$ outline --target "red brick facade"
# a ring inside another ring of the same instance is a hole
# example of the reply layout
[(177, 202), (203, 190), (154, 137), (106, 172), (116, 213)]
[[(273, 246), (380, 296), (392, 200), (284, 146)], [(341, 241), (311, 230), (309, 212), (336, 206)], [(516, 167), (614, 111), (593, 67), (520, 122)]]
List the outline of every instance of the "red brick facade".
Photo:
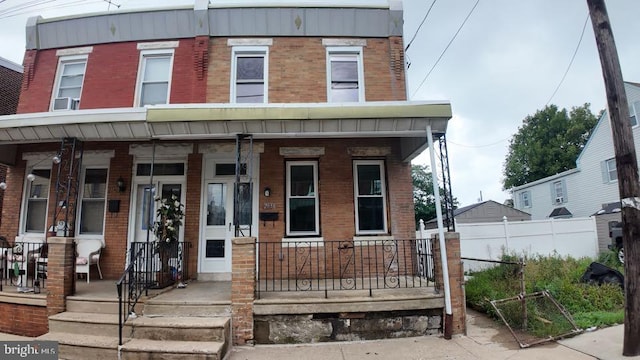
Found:
[(0, 115), (4, 115), (15, 114), (17, 109), (23, 75), (22, 73), (0, 65)]

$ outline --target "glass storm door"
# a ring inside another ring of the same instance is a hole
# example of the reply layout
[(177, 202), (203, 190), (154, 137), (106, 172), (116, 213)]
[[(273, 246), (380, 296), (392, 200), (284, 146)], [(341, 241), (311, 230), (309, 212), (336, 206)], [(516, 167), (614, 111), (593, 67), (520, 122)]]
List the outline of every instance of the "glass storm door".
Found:
[[(153, 224), (156, 220), (156, 211), (159, 201), (155, 201), (156, 196), (156, 190), (159, 186), (161, 190), (160, 194), (161, 198), (169, 198), (175, 194), (181, 202), (184, 203), (182, 191), (182, 184), (176, 183), (157, 183), (152, 186), (148, 184), (139, 184), (136, 188), (136, 207), (134, 210), (136, 215), (135, 224), (134, 242), (146, 243), (148, 237), (149, 241), (154, 241), (155, 237), (153, 231)], [(182, 234), (180, 241), (182, 241)]]
[(204, 215), (206, 216), (204, 234), (201, 238), (200, 251), (200, 267), (199, 272), (203, 273), (224, 272), (231, 272), (231, 239), (233, 232), (233, 181), (227, 180), (220, 181), (214, 180), (205, 184), (204, 194), (205, 198), (205, 210)]

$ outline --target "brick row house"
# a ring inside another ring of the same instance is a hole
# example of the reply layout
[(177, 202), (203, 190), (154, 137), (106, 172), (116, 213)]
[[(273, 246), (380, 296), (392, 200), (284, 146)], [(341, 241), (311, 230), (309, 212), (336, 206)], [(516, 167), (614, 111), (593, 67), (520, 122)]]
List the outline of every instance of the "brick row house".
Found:
[(278, 251), (264, 250), (264, 262), (289, 255), (291, 244), (312, 243), (318, 248), (331, 241), (383, 241), (415, 238), (410, 161), (428, 147), (427, 134), (444, 135), (452, 110), (447, 101), (407, 101), (401, 1), (378, 2), (371, 6), (315, 4), (307, 7), (253, 6), (221, 7), (198, 0), (193, 7), (94, 14), (56, 19), (31, 18), (27, 24), (27, 47), (24, 59), (24, 77), (17, 115), (0, 116), (0, 161), (9, 166), (0, 234), (13, 241), (45, 243), (49, 237), (73, 237), (76, 243), (101, 241), (100, 274), (92, 266), (90, 278), (118, 279), (131, 259), (132, 244), (148, 241), (158, 199), (175, 195), (184, 208), (184, 223), (179, 229), (180, 242), (190, 246), (181, 267), (191, 280), (232, 280), (232, 239), (247, 236), (266, 244), (277, 244)]

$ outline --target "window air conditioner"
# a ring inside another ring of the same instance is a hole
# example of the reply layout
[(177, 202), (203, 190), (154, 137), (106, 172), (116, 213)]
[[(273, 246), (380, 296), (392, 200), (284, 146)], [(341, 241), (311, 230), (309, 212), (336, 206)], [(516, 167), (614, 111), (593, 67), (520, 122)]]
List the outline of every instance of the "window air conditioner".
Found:
[(563, 197), (561, 196), (555, 198), (555, 203), (558, 204), (562, 204), (564, 201)]
[(76, 99), (68, 97), (64, 97), (60, 98), (55, 98), (54, 103), (53, 110), (76, 110), (78, 107), (79, 103), (79, 99)]

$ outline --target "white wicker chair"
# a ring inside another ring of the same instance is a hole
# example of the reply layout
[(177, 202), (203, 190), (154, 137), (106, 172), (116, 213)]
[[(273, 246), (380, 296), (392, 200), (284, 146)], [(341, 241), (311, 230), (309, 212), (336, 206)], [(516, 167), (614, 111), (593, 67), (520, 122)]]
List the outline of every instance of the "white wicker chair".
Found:
[(99, 262), (102, 248), (102, 241), (95, 239), (87, 239), (85, 240), (77, 240), (76, 251), (77, 255), (76, 260), (76, 274), (86, 274), (87, 282), (88, 284), (90, 281), (90, 269), (91, 265), (96, 265), (97, 267), (100, 279), (102, 279), (102, 275)]

